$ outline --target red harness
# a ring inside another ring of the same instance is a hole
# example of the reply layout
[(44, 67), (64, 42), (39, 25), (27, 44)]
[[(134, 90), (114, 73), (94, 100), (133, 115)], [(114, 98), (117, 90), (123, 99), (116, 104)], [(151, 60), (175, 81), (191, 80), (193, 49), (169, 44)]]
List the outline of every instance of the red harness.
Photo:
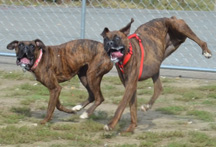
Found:
[(38, 58), (35, 62), (31, 69), (32, 70), (36, 69), (36, 68), (38, 65), (42, 57), (43, 53), (42, 49), (40, 49), (40, 53)]
[[(139, 41), (139, 45), (141, 50), (141, 58), (140, 67), (138, 79), (140, 79), (142, 74), (143, 69), (144, 53), (144, 48), (142, 44), (142, 42), (138, 35), (137, 34), (133, 34), (129, 36), (128, 35), (128, 39), (135, 38)], [(124, 67), (130, 59), (133, 53), (133, 51), (131, 43), (129, 43), (129, 51), (124, 57), (123, 61), (121, 62), (116, 63), (119, 67), (122, 73), (124, 74)]]

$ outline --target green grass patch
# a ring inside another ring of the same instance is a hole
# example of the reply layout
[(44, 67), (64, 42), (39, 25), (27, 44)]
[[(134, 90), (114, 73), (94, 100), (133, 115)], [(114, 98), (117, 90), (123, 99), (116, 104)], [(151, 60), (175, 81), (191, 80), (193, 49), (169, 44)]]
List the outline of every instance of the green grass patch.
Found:
[(14, 113), (6, 112), (7, 113), (2, 113), (0, 114), (1, 116), (1, 121), (0, 119), (1, 124), (15, 124), (19, 122), (20, 121), (26, 117), (23, 115)]
[(32, 143), (40, 141), (44, 141), (45, 142), (53, 140), (60, 140), (64, 139), (65, 140), (69, 140), (79, 142), (82, 144), (86, 144), (86, 146), (96, 145), (101, 144), (100, 140), (96, 139), (93, 139), (93, 138), (95, 134), (94, 132), (101, 130), (101, 125), (93, 121), (89, 120), (87, 121), (82, 123), (76, 124), (57, 125), (49, 126), (51, 125), (46, 126), (28, 127), (27, 126), (21, 127), (9, 126), (5, 128), (1, 128), (0, 131), (0, 144), (13, 144)]
[(122, 85), (122, 83), (119, 77), (117, 76), (106, 76), (104, 77), (103, 77), (102, 84), (105, 83), (103, 81), (107, 81), (105, 82), (108, 83), (112, 85)]
[(145, 132), (141, 134), (136, 137), (139, 140), (145, 140), (143, 141), (142, 141), (140, 146), (148, 147), (148, 146), (152, 147), (157, 146), (158, 143), (164, 140), (173, 140), (177, 138), (182, 138), (186, 136), (186, 134), (181, 131), (172, 131), (168, 132), (163, 132), (159, 133), (155, 132)]
[(12, 107), (11, 106), (10, 111), (4, 111), (0, 113), (0, 124), (15, 124), (22, 120), (25, 120), (27, 116), (28, 117), (31, 117), (31, 113), (30, 108), (26, 107)]
[(193, 102), (193, 101), (201, 99), (205, 97), (206, 96), (203, 92), (198, 90), (199, 89), (192, 89), (188, 90), (188, 88), (186, 91), (186, 89), (180, 94), (179, 92), (179, 95), (181, 95), (181, 97), (177, 98), (174, 99), (177, 100), (185, 102)]
[(165, 114), (176, 115), (178, 115), (187, 110), (185, 107), (181, 106), (169, 106), (167, 107), (157, 108), (156, 111), (159, 111)]
[(195, 117), (197, 119), (203, 120), (204, 121), (208, 121), (206, 122), (210, 121), (210, 122), (214, 121), (214, 117), (216, 117), (211, 113), (206, 111), (192, 110), (190, 111), (189, 112), (188, 110), (187, 115), (191, 115)]
[(207, 146), (211, 147), (216, 146), (216, 140), (213, 138), (209, 136), (204, 133), (200, 132), (190, 132), (189, 135), (190, 135), (189, 139), (190, 143), (196, 144), (200, 146), (198, 147), (207, 147)]
[(205, 99), (202, 103), (202, 104), (211, 106), (215, 106), (216, 104), (216, 100), (212, 100), (208, 99), (206, 101)]
[(136, 144), (126, 144), (122, 145), (115, 145), (115, 147), (136, 147), (138, 145)]
[(30, 108), (26, 107), (12, 107), (11, 110), (13, 112), (27, 117), (31, 117), (31, 113)]
[(202, 86), (197, 89), (201, 91), (205, 91), (205, 92), (208, 98), (211, 98), (216, 99), (216, 95), (215, 88), (216, 90), (216, 85), (214, 85), (210, 84), (212, 85)]
[(211, 130), (214, 131), (216, 131), (216, 123), (210, 123), (209, 125)]
[[(41, 99), (45, 98), (42, 96), (49, 96), (49, 92), (47, 88), (41, 84), (40, 83), (36, 84), (31, 84), (27, 82), (28, 83), (24, 83), (8, 89), (8, 91), (11, 91), (9, 92), (8, 92), (6, 96), (9, 97), (13, 97), (11, 98), (16, 97), (26, 98), (35, 99)], [(37, 95), (36, 97), (34, 96)]]
[(17, 80), (21, 80), (26, 79), (33, 80), (34, 78), (31, 73), (29, 73), (25, 72), (25, 73), (21, 71), (4, 71), (0, 70), (0, 78), (4, 79)]
[(174, 142), (168, 143), (167, 147), (190, 147), (192, 146), (187, 143), (177, 142), (178, 141)]
[(108, 116), (107, 112), (103, 111), (96, 111), (98, 112), (93, 112), (95, 113), (91, 115), (90, 118), (94, 120), (105, 120)]
[(202, 147), (207, 146), (211, 147), (215, 146), (216, 142), (215, 138), (211, 137), (204, 133), (200, 132), (188, 132), (176, 131), (173, 131), (169, 132), (146, 132), (142, 134), (137, 136), (138, 141), (139, 140), (143, 140), (140, 145), (140, 146), (149, 147), (161, 146), (161, 142), (167, 142), (167, 144), (162, 146), (171, 147)]

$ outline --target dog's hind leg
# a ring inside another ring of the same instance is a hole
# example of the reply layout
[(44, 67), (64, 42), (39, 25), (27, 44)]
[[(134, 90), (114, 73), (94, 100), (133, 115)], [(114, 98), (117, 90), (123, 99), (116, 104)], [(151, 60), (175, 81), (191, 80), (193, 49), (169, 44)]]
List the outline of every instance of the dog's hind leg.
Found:
[[(186, 23), (185, 21), (181, 19), (171, 18), (172, 19), (168, 19), (167, 24), (172, 31), (175, 31), (173, 32), (177, 35), (175, 36), (178, 40), (179, 38), (180, 40), (182, 35), (189, 38), (198, 44), (202, 49), (202, 53), (206, 58), (210, 58), (211, 56), (211, 51), (208, 49), (207, 44), (207, 43), (203, 41), (198, 37), (197, 36)], [(180, 41), (180, 43), (179, 46), (181, 43)]]
[(82, 67), (79, 73), (78, 72), (78, 76), (80, 80), (83, 85), (87, 90), (88, 91), (88, 95), (89, 95), (87, 100), (83, 101), (82, 103), (77, 105), (72, 108), (73, 111), (79, 111), (85, 107), (90, 103), (94, 101), (95, 100), (94, 95), (92, 91), (89, 87), (88, 80), (87, 82), (87, 77), (86, 73), (88, 68), (87, 65), (83, 67)]
[(161, 80), (160, 82), (159, 72), (152, 77), (152, 78), (154, 85), (154, 93), (147, 105), (143, 105), (141, 106), (141, 110), (146, 111), (150, 109), (153, 105), (156, 100), (159, 96), (163, 88), (162, 87)]
[(88, 107), (88, 110), (81, 115), (80, 114), (80, 118), (83, 118), (84, 119), (89, 117), (94, 111), (104, 100), (100, 87), (101, 79), (102, 81), (102, 76), (100, 77), (101, 76), (96, 77), (95, 75), (89, 75), (88, 78), (88, 82), (89, 88), (92, 90), (90, 90), (93, 94), (93, 98), (94, 96), (95, 100), (93, 104), (89, 109)]
[(62, 111), (68, 113), (75, 113), (76, 111), (69, 109), (65, 108), (61, 103), (59, 99), (58, 97), (56, 107), (59, 111)]

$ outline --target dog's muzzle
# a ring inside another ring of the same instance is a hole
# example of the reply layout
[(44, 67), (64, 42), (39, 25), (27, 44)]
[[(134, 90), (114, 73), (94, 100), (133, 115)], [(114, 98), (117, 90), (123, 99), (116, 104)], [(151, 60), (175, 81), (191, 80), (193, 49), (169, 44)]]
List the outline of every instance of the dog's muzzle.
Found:
[(109, 55), (112, 62), (116, 63), (120, 61), (120, 59), (121, 61), (124, 55), (123, 53), (124, 47), (125, 46), (120, 46), (118, 47), (112, 47), (109, 51)]
[(30, 70), (33, 63), (33, 60), (28, 58), (26, 54), (24, 54), (23, 57), (19, 58), (21, 57), (17, 58), (16, 65), (17, 63), (17, 65), (22, 67), (23, 71), (28, 70)]

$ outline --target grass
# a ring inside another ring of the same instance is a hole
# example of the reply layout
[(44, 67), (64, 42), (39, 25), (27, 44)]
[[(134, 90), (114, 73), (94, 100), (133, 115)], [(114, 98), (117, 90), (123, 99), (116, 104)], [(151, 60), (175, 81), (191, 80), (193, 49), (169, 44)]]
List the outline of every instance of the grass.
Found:
[(157, 108), (156, 111), (160, 111), (165, 114), (179, 115), (180, 114), (184, 111), (186, 111), (187, 108), (182, 106), (169, 106), (167, 107)]
[[(84, 146), (91, 145), (95, 145), (100, 144), (100, 141), (96, 139), (91, 139), (94, 135), (93, 131), (94, 132), (99, 129), (91, 126), (95, 126), (94, 122), (90, 121), (89, 121), (83, 125), (83, 123), (79, 124), (67, 125), (55, 126), (57, 125), (51, 126), (43, 126), (29, 127), (25, 126), (21, 127), (11, 126), (4, 128), (0, 129), (0, 143), (3, 144), (15, 144), (20, 143), (29, 144), (35, 142), (42, 141), (47, 142), (53, 140), (72, 140), (76, 142), (81, 142), (86, 145)], [(81, 130), (84, 130), (87, 129), (93, 133), (89, 133)]]
[(191, 131), (187, 132), (177, 131), (173, 131), (169, 132), (164, 132), (160, 133), (152, 132), (147, 132), (138, 136), (137, 139), (142, 140), (143, 140), (140, 146), (148, 147), (152, 147), (157, 146), (162, 144), (159, 143), (164, 141), (167, 142), (165, 146), (164, 144), (163, 146), (170, 147), (203, 147), (205, 146), (212, 147), (216, 145), (216, 142), (214, 137), (211, 137), (204, 133), (197, 132)]
[(160, 145), (158, 144), (164, 140), (175, 140), (177, 138), (181, 138), (185, 137), (185, 133), (180, 131), (172, 131), (170, 132), (163, 132), (159, 133), (155, 132), (146, 132), (137, 136), (138, 141), (139, 140), (143, 140), (142, 141), (140, 146), (149, 147), (153, 147), (158, 145), (156, 144)]
[(9, 71), (4, 71), (0, 70), (0, 78), (4, 79), (19, 80), (29, 79), (32, 80), (34, 79), (32, 75), (29, 73), (25, 73), (18, 71), (13, 71), (7, 72)]
[[(4, 102), (0, 106), (0, 140), (0, 145), (33, 146), (33, 145), (40, 146), (50, 146), (54, 147), (67, 146), (101, 146), (130, 147), (134, 146), (145, 147), (153, 147), (162, 145), (166, 147), (196, 147), (207, 146), (212, 147), (216, 145), (216, 138), (215, 108), (216, 100), (214, 96), (216, 86), (215, 82), (211, 82), (206, 86), (202, 86), (202, 81), (198, 87), (180, 87), (181, 83), (185, 83), (188, 79), (161, 78), (164, 88), (164, 90), (150, 112), (143, 113), (138, 109), (138, 126), (134, 134), (119, 135), (117, 134), (127, 128), (131, 121), (128, 113), (123, 113), (122, 117), (113, 131), (107, 132), (103, 131), (103, 126), (111, 120), (115, 111), (97, 109), (87, 120), (82, 120), (78, 117), (83, 111), (76, 114), (70, 114), (54, 112), (53, 116), (53, 120), (45, 125), (35, 125), (45, 117), (49, 95), (48, 89), (41, 84), (32, 79), (31, 75), (24, 79), (23, 73), (15, 72), (9, 73), (0, 71), (0, 79), (4, 80), (0, 85), (7, 88), (1, 89), (0, 102)], [(69, 108), (85, 100), (88, 96), (87, 92), (80, 82), (77, 76), (69, 81), (62, 83), (62, 91), (60, 95), (60, 99), (63, 104)], [(105, 99), (105, 103), (110, 106), (117, 105), (122, 98), (125, 91), (124, 87), (118, 77), (113, 77), (105, 76), (102, 81), (101, 86), (102, 92)], [(138, 83), (137, 89), (138, 107), (147, 102), (153, 93), (153, 87), (152, 80), (147, 80)], [(160, 119), (167, 119), (164, 124), (160, 124)], [(192, 124), (188, 124), (188, 120), (192, 120)], [(8, 82), (14, 84), (3, 85)], [(15, 103), (6, 103), (8, 100)], [(162, 113), (156, 113), (157, 110)], [(104, 107), (102, 103), (100, 107)], [(68, 117), (61, 116), (63, 114)], [(170, 123), (170, 119), (174, 118)], [(167, 117), (167, 114), (172, 116)], [(193, 131), (196, 127), (196, 131)]]
[(190, 132), (189, 135), (190, 135), (189, 140), (189, 142), (193, 144), (197, 144), (197, 147), (202, 147), (206, 146), (204, 147), (211, 146), (216, 146), (216, 140), (213, 138), (204, 133), (198, 132)]
[[(88, 7), (107, 8), (121, 8), (140, 9), (149, 9), (168, 10), (180, 10), (199, 11), (210, 11), (214, 10), (214, 6), (215, 2), (214, 0), (201, 0), (203, 1), (197, 0), (185, 0), (181, 1), (163, 0), (148, 0), (150, 1), (142, 0), (132, 0), (134, 1), (129, 0), (121, 1), (123, 0), (109, 1), (104, 1), (101, 0), (97, 1), (87, 1), (87, 5)], [(0, 4), (15, 5), (31, 6), (29, 5), (38, 6), (42, 5), (61, 6), (80, 7), (82, 5), (81, 1), (73, 1), (67, 0), (62, 3), (62, 2), (53, 3), (53, 1), (51, 0), (41, 1), (27, 0), (29, 1), (22, 0), (18, 0), (20, 1), (8, 1), (0, 2)]]
[(214, 115), (210, 112), (198, 110), (190, 110), (192, 111), (188, 111), (187, 114), (187, 115), (191, 115), (195, 117), (197, 119), (203, 120), (204, 121), (211, 122), (215, 120), (214, 117), (215, 119), (215, 115)]
[(22, 115), (29, 117), (31, 117), (31, 115), (30, 108), (26, 107), (12, 107), (11, 110), (12, 112)]

